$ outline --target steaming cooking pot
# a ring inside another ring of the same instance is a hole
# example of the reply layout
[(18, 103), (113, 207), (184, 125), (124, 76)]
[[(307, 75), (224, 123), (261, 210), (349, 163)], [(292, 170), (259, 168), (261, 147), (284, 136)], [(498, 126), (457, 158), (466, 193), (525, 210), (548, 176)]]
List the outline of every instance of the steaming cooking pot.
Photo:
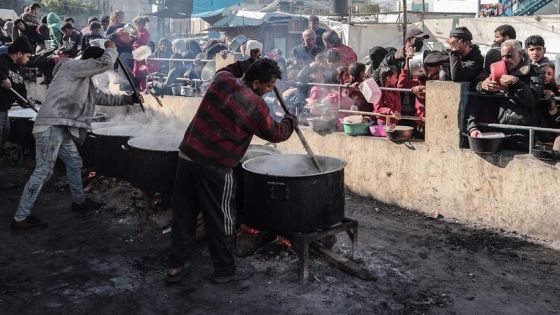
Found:
[(341, 221), (344, 216), (344, 169), (346, 162), (336, 158), (324, 156), (317, 156), (322, 172), (317, 171), (308, 155), (289, 155), (278, 154), (253, 158), (242, 164), (245, 174), (244, 210), (246, 223), (258, 229), (277, 232), (310, 232), (333, 225)]
[(140, 135), (146, 132), (146, 127), (141, 125), (121, 125), (102, 128), (93, 130), (93, 137), (95, 140), (95, 168), (98, 174), (103, 176), (114, 177), (125, 180), (129, 179), (129, 156), (128, 151), (123, 150), (123, 145), (127, 144), (128, 140), (134, 136)]
[(129, 152), (129, 158), (130, 162), (129, 169), (130, 175), (129, 180), (132, 185), (140, 189), (152, 192), (168, 193), (172, 191), (175, 178), (178, 155), (178, 148), (182, 139), (182, 134), (158, 136), (145, 136), (132, 138), (124, 148)]
[[(133, 123), (128, 123), (124, 124), (120, 122), (111, 121), (107, 122), (103, 121), (101, 122), (91, 122), (91, 128), (88, 132), (84, 141), (81, 145), (78, 145), (78, 150), (82, 159), (84, 167), (92, 169), (95, 169), (95, 149), (97, 141), (97, 137), (94, 135), (94, 131), (102, 128), (115, 126), (122, 125), (140, 125)], [(103, 113), (105, 116), (107, 115)]]
[(233, 170), (237, 182), (236, 193), (237, 215), (237, 220), (240, 222), (244, 222), (244, 199), (245, 175), (246, 171), (243, 169), (242, 164), (244, 162), (257, 157), (266, 156), (273, 154), (281, 154), (281, 151), (274, 147), (269, 145), (259, 145), (251, 144), (237, 166)]
[(10, 126), (10, 132), (8, 140), (21, 146), (28, 149), (33, 149), (35, 145), (35, 141), (32, 132), (34, 124), (35, 119), (37, 115), (32, 109), (28, 108), (23, 108), (19, 106), (15, 106), (8, 110), (8, 115)]

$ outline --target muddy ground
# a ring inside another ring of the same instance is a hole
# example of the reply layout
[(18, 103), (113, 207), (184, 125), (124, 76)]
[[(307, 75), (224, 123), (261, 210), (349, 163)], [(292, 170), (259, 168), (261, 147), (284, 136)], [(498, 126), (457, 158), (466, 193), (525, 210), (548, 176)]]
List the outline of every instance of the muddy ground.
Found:
[[(312, 255), (309, 282), (302, 284), (298, 281), (296, 257), (290, 248), (270, 246), (238, 262), (253, 265), (258, 272), (255, 276), (240, 283), (218, 286), (210, 284), (207, 279), (212, 270), (205, 244), (200, 242), (195, 256), (193, 274), (178, 285), (168, 285), (163, 281), (166, 249), (169, 243), (169, 234), (162, 234), (162, 227), (170, 211), (151, 212), (147, 210), (142, 196), (123, 183), (108, 181), (95, 188), (93, 196), (110, 204), (100, 210), (78, 215), (69, 211), (70, 195), (64, 184), (64, 171), (58, 170), (39, 197), (34, 214), (49, 222), (50, 226), (45, 230), (28, 232), (11, 232), (8, 226), (19, 199), (21, 190), (0, 193), (0, 314), (205, 314), (209, 313), (242, 314), (292, 313), (309, 314), (560, 314), (560, 255), (557, 251), (528, 242), (522, 237), (484, 229), (479, 229), (411, 212), (347, 193), (346, 215), (360, 221), (357, 262), (377, 275), (378, 281), (364, 281), (348, 275), (333, 267), (320, 257)], [(6, 163), (5, 169), (12, 178), (22, 183), (26, 181), (33, 167), (31, 158), (19, 163)], [(334, 248), (339, 254), (349, 255), (350, 241), (342, 233)]]

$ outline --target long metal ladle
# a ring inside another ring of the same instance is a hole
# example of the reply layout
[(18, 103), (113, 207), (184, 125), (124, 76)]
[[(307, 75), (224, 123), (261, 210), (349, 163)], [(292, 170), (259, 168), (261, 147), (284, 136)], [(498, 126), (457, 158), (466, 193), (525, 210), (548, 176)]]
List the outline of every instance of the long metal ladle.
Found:
[[(322, 172), (320, 165), (315, 155), (312, 150), (303, 134), (299, 128), (297, 124), (296, 123), (295, 129), (296, 133), (301, 141), (304, 148), (307, 153), (312, 160), (313, 163), (319, 172)], [(285, 104), (283, 99), (276, 87), (274, 87), (274, 92), (281, 106), (287, 115), (288, 114), (289, 114), (288, 108)]]
[(23, 102), (29, 105), (29, 109), (30, 108), (37, 113), (38, 113), (38, 111), (33, 102), (25, 98), (14, 89), (12, 88), (10, 88), (10, 91), (18, 98)]

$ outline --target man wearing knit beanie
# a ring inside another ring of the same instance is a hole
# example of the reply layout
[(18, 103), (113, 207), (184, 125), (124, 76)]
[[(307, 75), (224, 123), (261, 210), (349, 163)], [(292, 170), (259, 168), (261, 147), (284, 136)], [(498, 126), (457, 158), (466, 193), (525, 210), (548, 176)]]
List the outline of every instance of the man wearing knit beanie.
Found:
[[(0, 140), (0, 155), (2, 155), (2, 148), (8, 136), (9, 128), (9, 122), (7, 112), (16, 101), (20, 101), (16, 97), (10, 90), (12, 88), (26, 98), (27, 93), (23, 77), (20, 72), (22, 66), (28, 63), (30, 57), (33, 51), (31, 45), (24, 37), (20, 37), (12, 43), (8, 50), (8, 54), (4, 54), (0, 55)], [(0, 168), (0, 191), (3, 190), (16, 188), (16, 185), (12, 183), (2, 174), (2, 170)]]
[(449, 54), (450, 70), (451, 79), (455, 82), (464, 82), (473, 81), (482, 71), (484, 59), (478, 46), (471, 43), (473, 37), (471, 32), (465, 26), (460, 26), (451, 30), (448, 41), (450, 48)]

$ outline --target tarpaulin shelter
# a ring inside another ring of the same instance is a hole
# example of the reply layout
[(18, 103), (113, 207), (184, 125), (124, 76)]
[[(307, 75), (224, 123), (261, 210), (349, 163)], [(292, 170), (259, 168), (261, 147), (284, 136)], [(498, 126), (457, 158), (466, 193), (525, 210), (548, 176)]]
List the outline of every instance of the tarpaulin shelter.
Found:
[[(150, 15), (162, 18), (184, 18), (199, 17), (203, 19), (207, 18), (210, 19), (215, 16), (219, 16), (226, 11), (226, 9), (232, 6), (240, 4), (240, 0), (175, 0), (177, 1), (187, 1), (185, 2), (181, 2), (180, 8), (174, 7), (168, 3), (166, 3), (167, 8), (150, 14)], [(177, 5), (175, 1), (173, 5)]]

